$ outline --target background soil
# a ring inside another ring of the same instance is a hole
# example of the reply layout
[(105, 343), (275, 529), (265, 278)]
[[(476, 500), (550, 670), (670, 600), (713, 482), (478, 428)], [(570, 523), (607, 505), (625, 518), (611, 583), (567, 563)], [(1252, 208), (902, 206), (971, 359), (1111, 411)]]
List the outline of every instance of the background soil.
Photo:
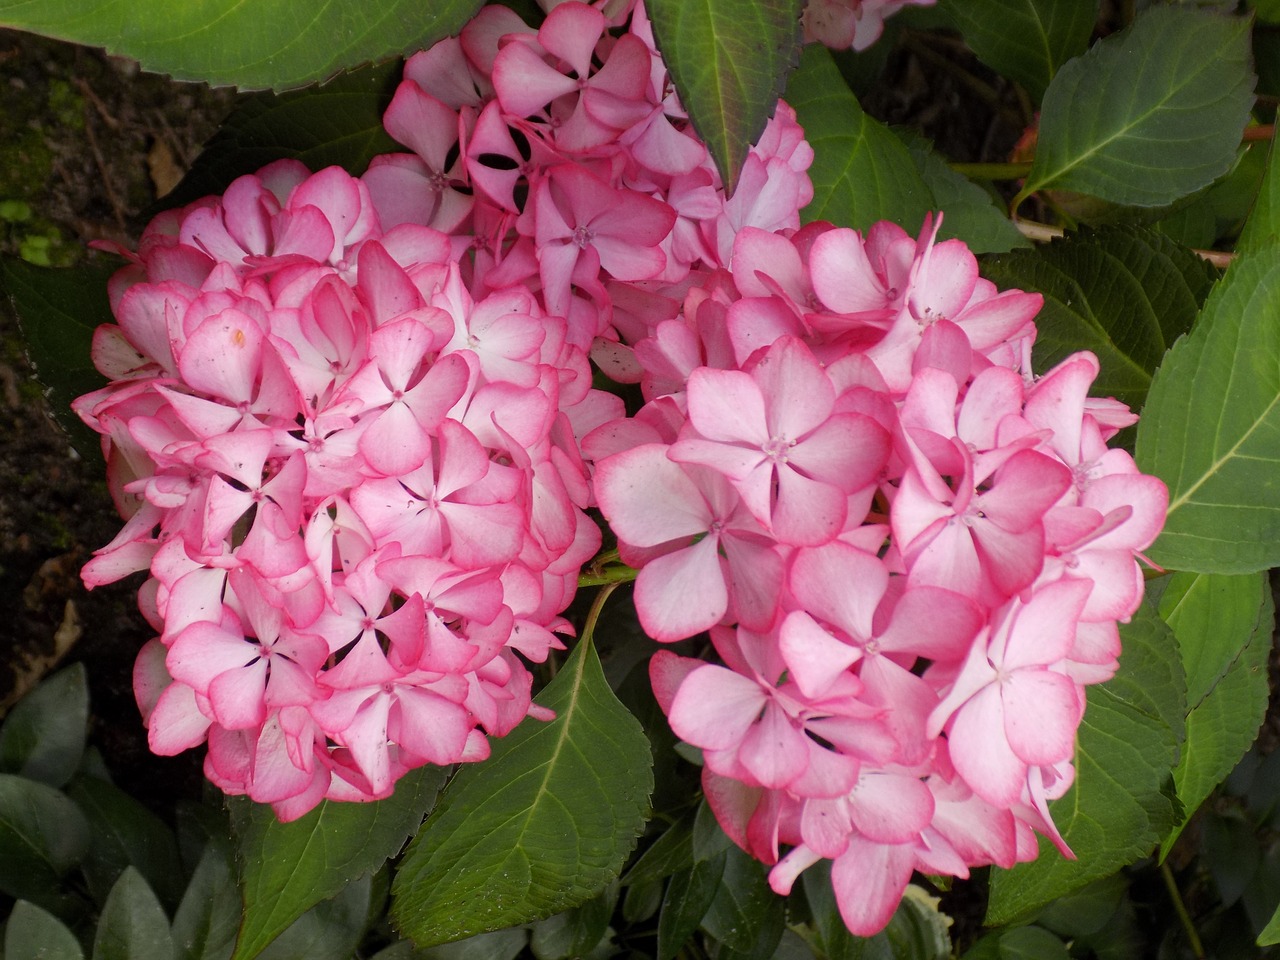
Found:
[[(133, 601), (140, 577), (88, 593), (79, 582), (79, 567), (118, 530), (119, 521), (105, 489), (100, 461), (78, 455), (53, 419), (28, 362), (13, 311), (5, 300), (0, 312), (0, 714), (60, 662), (77, 658), (88, 665), (94, 716), (92, 738), (121, 782), (168, 785), (167, 797), (152, 800), (157, 809), (171, 808), (172, 790), (199, 793), (198, 756), (166, 761), (149, 755), (131, 689), (131, 669), (137, 649), (152, 635)], [(86, 245), (101, 238), (130, 245), (148, 220), (147, 211), (172, 187), (233, 104), (235, 94), (140, 73), (135, 65), (83, 48), (0, 29), (0, 253), (58, 267), (93, 258)]]

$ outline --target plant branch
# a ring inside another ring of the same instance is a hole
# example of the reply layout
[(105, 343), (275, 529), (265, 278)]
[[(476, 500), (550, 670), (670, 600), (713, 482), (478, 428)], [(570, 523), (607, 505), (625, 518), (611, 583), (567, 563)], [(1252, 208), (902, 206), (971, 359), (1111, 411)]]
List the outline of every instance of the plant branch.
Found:
[(622, 564), (611, 564), (599, 567), (594, 566), (579, 576), (578, 583), (579, 588), (597, 586), (617, 585), (635, 580), (639, 571)]
[(1167, 862), (1160, 863), (1161, 874), (1194, 955), (1199, 960), (1205, 960), (1206, 955), (1201, 941), (1190, 916), (1184, 904), (1171, 870)]
[(582, 641), (588, 641), (592, 639), (596, 625), (605, 603), (614, 590), (620, 585), (621, 581), (616, 581), (603, 585), (595, 597), (584, 624), (582, 636)]
[(955, 162), (949, 164), (952, 170), (971, 179), (982, 180), (1012, 180), (1024, 178), (1030, 172), (1032, 165), (1031, 161), (1023, 162), (995, 162), (977, 163)]

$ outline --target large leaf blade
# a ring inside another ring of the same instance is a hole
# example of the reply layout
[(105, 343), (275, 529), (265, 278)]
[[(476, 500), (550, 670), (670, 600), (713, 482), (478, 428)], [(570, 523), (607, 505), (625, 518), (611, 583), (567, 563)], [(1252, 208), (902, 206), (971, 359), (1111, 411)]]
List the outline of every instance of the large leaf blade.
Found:
[(1121, 205), (1162, 206), (1206, 186), (1229, 169), (1251, 108), (1254, 77), (1250, 64), (1249, 21), (1178, 6), (1158, 6), (1148, 9), (1130, 27), (1099, 42), (1059, 70), (1044, 97), (1036, 157), (1020, 198), (1046, 188), (1082, 192)]
[(771, 890), (766, 877), (767, 869), (736, 846), (731, 846), (725, 852), (725, 865), (713, 899), (701, 922), (703, 929), (730, 950), (756, 958), (771, 958), (782, 935), (785, 924), (784, 901)]
[(733, 190), (750, 146), (758, 139), (773, 111), (800, 49), (800, 0), (759, 0), (749, 4), (734, 0), (650, 0), (646, 7), (659, 46), (673, 82), (692, 123), (713, 157), (730, 194)]
[(866, 115), (844, 81), (829, 52), (819, 45), (809, 45), (803, 52), (799, 68), (790, 78), (785, 97), (795, 110), (815, 155), (809, 173), (814, 189), (814, 199), (800, 212), (803, 222), (827, 220), (842, 226), (865, 230), (879, 220), (893, 220), (912, 232), (934, 205), (934, 197), (920, 175), (908, 149), (888, 128)]
[(343, 890), (349, 882), (373, 872), (400, 849), (431, 806), (446, 772), (439, 767), (422, 767), (402, 777), (392, 797), (369, 804), (326, 802), (294, 822), (279, 823), (270, 808), (237, 797), (230, 801), (244, 907), (244, 914), (233, 960), (253, 958), (313, 906)]
[(7, 921), (4, 938), (4, 955), (14, 960), (25, 960), (32, 957), (41, 960), (83, 960), (83, 951), (71, 930), (53, 915), (29, 902), (20, 900), (14, 907)]
[(56, 787), (62, 787), (71, 779), (80, 763), (86, 744), (89, 714), (89, 698), (86, 672), (83, 664), (77, 662), (45, 680), (17, 704), (0, 725), (0, 771), (17, 774)]
[(615, 879), (643, 826), (653, 782), (647, 737), (607, 686), (593, 644), (585, 638), (537, 700), (558, 714), (553, 722), (527, 721), (494, 745), (489, 760), (460, 770), (404, 856), (393, 886), (392, 917), (420, 947), (438, 944), (548, 916), (588, 900)]
[(893, 132), (906, 144), (924, 183), (931, 194), (937, 209), (945, 212), (936, 238), (940, 241), (953, 238), (962, 240), (973, 253), (1006, 252), (1018, 248), (1031, 248), (1031, 243), (1022, 235), (992, 194), (950, 167), (925, 138), (908, 129), (893, 128)]
[(1267, 665), (1276, 613), (1265, 574), (1231, 575), (1177, 573), (1168, 582), (1159, 600), (1159, 613), (1175, 634), (1187, 677), (1188, 708), (1186, 738), (1173, 778), (1185, 815), (1162, 841), (1161, 854), (1166, 856), (1185, 824), (1215, 788), (1232, 771), (1255, 738), (1266, 712), (1269, 696)]
[(1036, 101), (1040, 101), (1059, 67), (1086, 50), (1098, 11), (1097, 0), (948, 0), (941, 5), (955, 22), (964, 40), (977, 57), (1003, 75), (1021, 84)]
[(1271, 248), (1237, 260), (1209, 297), (1192, 332), (1174, 346), (1154, 378), (1138, 435), (1135, 457), (1141, 470), (1159, 476), (1169, 487), (1170, 501), (1164, 530), (1148, 552), (1155, 562), (1173, 569), (1210, 573), (1249, 573), (1280, 564), (1280, 360), (1280, 327), (1275, 320), (1275, 304), (1280, 296), (1280, 250)]
[(1254, 203), (1236, 244), (1236, 251), (1241, 254), (1255, 252), (1280, 240), (1280, 152), (1273, 138), (1269, 145), (1264, 175)]
[(232, 868), (229, 844), (225, 841), (211, 841), (204, 850), (173, 918), (172, 933), (179, 960), (225, 960), (233, 951), (241, 916), (241, 903)]
[(84, 817), (64, 794), (42, 783), (0, 773), (0, 891), (14, 897), (40, 903), (41, 899), (57, 893), (63, 876), (82, 861), (89, 848), (90, 832)]
[(1170, 772), (1177, 760), (1186, 706), (1184, 677), (1181, 662), (1167, 654), (1175, 642), (1169, 629), (1145, 601), (1130, 623), (1120, 626), (1124, 649), (1117, 674), (1109, 682), (1088, 688), (1088, 705), (1078, 735), (1075, 781), (1067, 793), (1050, 805), (1050, 814), (1078, 859), (1065, 861), (1043, 837), (1038, 859), (1007, 870), (993, 870), (986, 923), (996, 925), (1020, 919), (1066, 893), (1109, 874), (1148, 853), (1169, 830), (1180, 812), (1171, 796)]
[(168, 919), (155, 894), (138, 871), (129, 866), (121, 875), (112, 888), (103, 907), (94, 942), (93, 960), (134, 960), (145, 957), (149, 960), (174, 960), (175, 953)]
[(1090, 350), (1099, 358), (1101, 370), (1092, 392), (1118, 398), (1136, 410), (1142, 407), (1154, 374), (1169, 347), (1190, 328), (1215, 279), (1214, 270), (1199, 257), (1155, 231), (1140, 228), (1110, 229), (1067, 236), (1044, 247), (985, 259), (982, 273), (1001, 287), (1015, 287), (1040, 292), (1046, 300), (1037, 320), (1038, 335), (1032, 352), (1036, 371), (1042, 372), (1083, 348)]
[(109, 53), (138, 60), (145, 69), (174, 77), (248, 89), (288, 89), (327, 79), (347, 68), (412, 52), (460, 30), (483, 0), (391, 0), (373, 5), (362, 0), (336, 0), (303, 6), (291, 0), (260, 0), (249, 5), (238, 0), (205, 0), (199, 3), (174, 3), (157, 0), (0, 0), (0, 24), (86, 45), (105, 47)]

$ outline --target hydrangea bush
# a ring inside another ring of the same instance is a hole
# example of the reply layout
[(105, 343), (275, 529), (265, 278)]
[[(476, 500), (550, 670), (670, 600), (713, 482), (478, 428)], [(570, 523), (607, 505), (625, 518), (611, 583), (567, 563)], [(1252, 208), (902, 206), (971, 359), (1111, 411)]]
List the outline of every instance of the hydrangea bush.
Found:
[[(1115, 622), (1131, 617), (1143, 595), (1135, 554), (1156, 539), (1168, 492), (1105, 441), (1136, 418), (1114, 401), (1087, 401), (1099, 364), (1083, 352), (1036, 379), (1028, 362), (1040, 296), (994, 288), (961, 240), (936, 243), (936, 220), (915, 239), (889, 221), (861, 233), (819, 222), (799, 231), (812, 152), (784, 102), (751, 152), (731, 198), (671, 90), (643, 8), (614, 14), (626, 27), (615, 36), (601, 11), (573, 0), (555, 6), (535, 33), (506, 8), (486, 7), (459, 34), (410, 59), (384, 122), (413, 153), (381, 155), (362, 178), (281, 161), (153, 224), (112, 287), (118, 323), (95, 334), (94, 363), (113, 382), (75, 407), (104, 438), (113, 489), (130, 522), (84, 573), (91, 586), (146, 568), (144, 610), (161, 635), (140, 653), (134, 681), (154, 751), (172, 754), (207, 741), (210, 780), (294, 820), (322, 800), (380, 800), (407, 769), (486, 759), (489, 737), (552, 714), (531, 704), (526, 659), (541, 663), (572, 627), (560, 616), (602, 538), (584, 509), (598, 505), (636, 577), (635, 608), (646, 634), (667, 643), (709, 631), (721, 664), (659, 651), (650, 666), (657, 698), (680, 739), (704, 751), (703, 789), (724, 830), (764, 863), (779, 894), (815, 860), (830, 857), (839, 908), (852, 933), (873, 935), (888, 922), (913, 870), (967, 877), (969, 867), (1036, 857), (1035, 827), (1071, 856), (1046, 809), (1069, 786), (1084, 685), (1111, 677), (1121, 648)], [(617, 381), (639, 382), (646, 404), (630, 418), (616, 396), (592, 388), (588, 356)]]
[[(990, 920), (1011, 920), (1176, 838), (1191, 811), (1247, 748), (1262, 714), (1211, 700), (1226, 668), (1194, 666), (1209, 610), (1232, 588), (1203, 577), (1259, 571), (1266, 528), (1225, 528), (1218, 510), (1252, 509), (1254, 492), (1237, 493), (1244, 461), (1272, 458), (1267, 401), (1214, 385), (1224, 338), (1255, 320), (1229, 278), (1253, 268), (1252, 290), (1277, 282), (1274, 269), (1236, 266), (1204, 310), (1229, 316), (1207, 336), (1203, 320), (1151, 377), (1214, 279), (1197, 256), (1157, 233), (1099, 234), (981, 262), (974, 252), (1027, 245), (983, 193), (862, 114), (824, 53), (807, 52), (786, 99), (754, 103), (763, 125), (750, 141), (709, 134), (706, 98), (686, 57), (668, 69), (662, 53), (680, 18), (665, 4), (561, 2), (533, 26), (507, 7), (483, 7), (452, 35), (409, 57), (381, 121), (402, 150), (376, 154), (361, 172), (279, 159), (151, 222), (109, 281), (112, 321), (92, 334), (92, 363), (110, 382), (74, 400), (75, 413), (99, 435), (123, 529), (83, 569), (90, 588), (144, 573), (138, 605), (157, 636), (138, 653), (133, 682), (152, 750), (166, 756), (203, 746), (205, 776), (224, 792), (272, 808), (254, 834), (280, 839), (330, 813), (357, 818), (417, 795), (421, 776), (462, 764), (421, 830), (411, 806), (405, 832), (418, 834), (395, 879), (395, 923), (423, 945), (510, 927), (591, 901), (620, 873), (648, 815), (648, 742), (601, 676), (591, 636), (612, 586), (634, 579), (634, 615), (647, 640), (621, 643), (700, 778), (707, 817), (650, 826), (630, 889), (668, 878), (657, 949), (667, 957), (700, 925), (735, 954), (770, 956), (783, 929), (739, 938), (714, 911), (730, 842), (765, 867), (772, 894), (790, 895), (803, 874), (810, 949), (827, 957), (896, 923), (935, 924), (916, 893), (899, 908), (914, 873), (939, 886), (988, 865), (1026, 881), (992, 881)], [(1111, 169), (1065, 153), (1048, 87), (1036, 154), (1011, 210), (1038, 192), (1069, 208), (1068, 189), (1109, 199)], [(904, 2), (813, 2), (787, 31), (838, 49), (867, 49)], [(1244, 35), (1231, 17), (1155, 10), (1137, 43), (1198, 29), (1231, 53)], [(1211, 701), (1232, 733), (1207, 772), (1178, 759), (1195, 710)], [(868, 186), (905, 158), (917, 182), (956, 205), (897, 222), (877, 217), (916, 202)], [(838, 108), (863, 129), (841, 175), (802, 122)], [(467, 841), (523, 817), (527, 881), (484, 859), (510, 853), (499, 833), (476, 854)], [(1118, 84), (1126, 67), (1102, 46), (1046, 66), (1080, 86), (1085, 69)], [(1124, 752), (1083, 754), (1081, 724), (1101, 710), (1101, 738), (1133, 738), (1140, 777), (1126, 781)], [(1256, 572), (1243, 632), (1215, 654), (1230, 664), (1271, 627)], [(955, 19), (979, 56), (1010, 59), (990, 21), (956, 7)], [(247, 895), (236, 958), (254, 956), (276, 933)], [(1240, 248), (1271, 250), (1270, 179)], [(1216, 446), (1201, 452), (1187, 387), (1220, 416)], [(1248, 87), (1214, 79), (1214, 115), (1247, 113)], [(1124, 802), (1146, 812), (1145, 833), (1101, 841), (1082, 828), (1098, 808), (1107, 830), (1136, 831)], [(1076, 785), (1081, 763), (1118, 779), (1120, 799)], [(566, 890), (540, 891), (539, 857), (571, 875)], [(578, 589), (605, 584), (586, 621), (570, 609)], [(752, 897), (771, 897), (754, 867), (735, 865)], [(1142, 302), (1107, 303), (1107, 283), (1125, 283)], [(823, 216), (853, 190), (852, 224)], [(524, 777), (544, 778), (531, 800), (507, 794)], [(707, 903), (683, 911), (696, 883), (710, 884)], [(1151, 385), (1135, 462), (1132, 428)], [(842, 930), (823, 922), (823, 898), (833, 899)], [(1216, 675), (1191, 703), (1196, 668)], [(570, 810), (553, 830), (546, 795)], [(1205, 158), (1206, 185), (1231, 164)]]

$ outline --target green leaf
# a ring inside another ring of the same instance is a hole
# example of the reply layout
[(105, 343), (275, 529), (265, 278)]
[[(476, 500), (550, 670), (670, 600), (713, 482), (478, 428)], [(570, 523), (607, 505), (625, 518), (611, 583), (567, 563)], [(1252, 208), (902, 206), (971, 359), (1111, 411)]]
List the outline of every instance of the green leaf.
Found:
[(1209, 573), (1248, 573), (1280, 564), (1280, 391), (1280, 326), (1275, 321), (1275, 305), (1280, 294), (1280, 249), (1270, 248), (1237, 260), (1210, 295), (1192, 332), (1176, 343), (1154, 378), (1138, 434), (1135, 458), (1142, 471), (1159, 476), (1169, 487), (1170, 501), (1164, 531), (1148, 552), (1153, 561), (1169, 568)]
[(1098, 11), (1098, 0), (947, 0), (940, 5), (952, 18), (966, 43), (978, 58), (1000, 74), (1021, 84), (1036, 102), (1040, 101), (1059, 67), (1087, 49)]
[(813, 184), (815, 197), (800, 215), (805, 223), (824, 219), (843, 226), (864, 230), (879, 220), (892, 220), (913, 233), (935, 202), (904, 144), (886, 127), (864, 113), (856, 98), (845, 84), (828, 50), (814, 43), (804, 49), (798, 70), (790, 77), (785, 97), (794, 109), (816, 156), (808, 172)]
[(664, 896), (659, 917), (657, 953), (658, 960), (672, 960), (697, 929), (715, 899), (725, 867), (728, 853), (725, 849), (711, 858), (698, 860), (690, 866), (677, 870), (672, 876)]
[(920, 886), (908, 884), (898, 908), (883, 932), (892, 947), (895, 960), (948, 960), (953, 953), (949, 929), (954, 921), (939, 910), (940, 898), (929, 896)]
[(135, 59), (147, 70), (181, 79), (252, 89), (285, 89), (325, 80), (345, 69), (422, 49), (460, 30), (480, 6), (481, 0), (393, 0), (372, 4), (359, 0), (339, 0), (302, 7), (292, 0), (260, 0), (249, 5), (235, 0), (204, 0), (198, 3), (171, 3), (166, 0), (46, 0), (0, 0), (0, 24), (86, 45), (105, 47), (110, 54)]
[[(463, 940), (418, 951), (412, 951), (404, 955), (404, 960), (513, 960), (522, 953), (529, 939), (528, 931), (521, 927), (514, 927), (477, 935)], [(380, 953), (374, 960), (380, 960)]]
[(548, 723), (527, 719), (506, 737), (493, 743), (489, 760), (460, 769), (404, 857), (394, 883), (391, 914), (400, 929), (423, 947), (538, 919), (587, 901), (615, 879), (643, 827), (653, 783), (648, 742), (638, 722), (623, 708), (605, 682), (593, 644), (585, 637), (536, 702), (556, 712), (556, 719)]
[(599, 895), (576, 907), (531, 924), (530, 948), (538, 960), (566, 960), (587, 955), (610, 938), (609, 924), (618, 900), (618, 884), (612, 884)]
[(0, 257), (0, 285), (13, 304), (38, 379), (47, 388), (51, 408), (81, 456), (96, 457), (100, 448), (97, 437), (69, 410), (72, 399), (105, 385), (105, 379), (91, 366), (90, 351), (93, 333), (99, 324), (114, 322), (108, 300), (106, 283), (115, 267), (93, 266), (59, 269), (38, 267), (20, 260)]
[(378, 870), (389, 857), (396, 854), (431, 806), (447, 771), (427, 765), (402, 776), (392, 797), (370, 803), (325, 802), (292, 823), (279, 823), (270, 807), (241, 798), (229, 799), (245, 914), (233, 960), (247, 960), (258, 955), (264, 947), (311, 907), (341, 891), (349, 882)]
[(1106, 683), (1087, 688), (1087, 708), (1078, 734), (1075, 781), (1067, 793), (1050, 805), (1050, 813), (1078, 860), (1068, 861), (1058, 855), (1049, 841), (1041, 838), (1039, 859), (1007, 870), (992, 869), (987, 925), (1002, 925), (1024, 917), (1061, 896), (1134, 861), (1151, 851), (1181, 814), (1171, 794), (1171, 772), (1176, 763), (1185, 713), (1185, 681), (1180, 659), (1168, 656), (1175, 641), (1169, 628), (1145, 602), (1129, 623), (1120, 626), (1123, 649), (1118, 674)]
[(622, 917), (629, 924), (634, 925), (647, 922), (658, 914), (666, 888), (664, 880), (645, 880), (625, 885), (622, 902)]
[(91, 892), (100, 903), (104, 900), (126, 867), (134, 866), (169, 909), (176, 907), (182, 888), (182, 873), (175, 836), (167, 825), (131, 796), (110, 783), (92, 778), (81, 778), (67, 792), (88, 820), (91, 832), (90, 852), (82, 866)]
[(1071, 939), (1097, 934), (1115, 917), (1125, 899), (1129, 883), (1123, 874), (1113, 874), (1056, 899), (1037, 915), (1036, 922), (1060, 936)]
[(989, 934), (963, 955), (963, 960), (1060, 960), (1068, 960), (1070, 954), (1061, 939), (1044, 929), (1031, 925)]
[(370, 907), (371, 881), (367, 876), (346, 885), (334, 898), (320, 902), (296, 920), (256, 957), (261, 960), (349, 960), (353, 955), (363, 935)]
[(688, 817), (675, 822), (658, 837), (634, 863), (622, 878), (622, 882), (627, 885), (660, 880), (693, 863), (692, 825)]
[[(1236, 161), (1228, 173), (1184, 203), (1175, 204), (1171, 213), (1155, 222), (1156, 228), (1186, 246), (1199, 249), (1214, 248), (1222, 238), (1238, 238), (1250, 213), (1254, 208), (1268, 163), (1269, 143), (1245, 143), (1238, 149)], [(1243, 252), (1237, 239), (1236, 252)]]
[(86, 745), (89, 703), (86, 675), (83, 664), (76, 663), (44, 680), (15, 706), (0, 726), (0, 771), (13, 773), (57, 787), (62, 787), (71, 779), (80, 763)]
[(230, 848), (225, 842), (209, 842), (199, 861), (174, 916), (172, 932), (179, 960), (227, 960), (233, 950), (241, 918), (241, 902), (232, 869)]
[(1082, 231), (1033, 250), (986, 258), (982, 265), (983, 274), (1002, 288), (1014, 287), (1042, 293), (1046, 302), (1036, 319), (1038, 334), (1032, 351), (1035, 369), (1043, 372), (1080, 349), (1092, 350), (1099, 359), (1102, 369), (1091, 391), (1096, 395), (1116, 397), (1136, 410), (1142, 407), (1154, 374), (1171, 344), (1189, 328), (1213, 285), (1215, 271), (1199, 257), (1153, 230), (1133, 227)]
[(709, 149), (729, 193), (733, 192), (749, 147), (759, 139), (796, 62), (801, 43), (800, 20), (802, 0), (755, 0), (751, 4), (735, 0), (649, 0), (646, 7), (657, 43), (677, 91), (696, 132)]
[(8, 960), (83, 960), (83, 952), (74, 934), (57, 918), (40, 908), (21, 899), (14, 907), (8, 919), (5, 930), (3, 956)]
[(802, 887), (811, 913), (814, 936), (823, 956), (831, 960), (897, 960), (885, 930), (869, 938), (856, 937), (849, 932), (841, 917), (832, 886), (830, 861), (822, 860), (801, 874)]
[[(514, 927), (477, 935), (466, 939), (421, 950), (407, 950), (401, 954), (389, 954), (385, 959), (382, 952), (375, 956), (374, 960), (514, 960), (523, 953), (529, 939), (529, 932), (522, 927)], [(411, 947), (408, 941), (401, 941), (402, 945)]]
[(784, 901), (770, 889), (766, 876), (767, 868), (734, 845), (727, 849), (723, 873), (713, 901), (701, 921), (702, 928), (713, 937), (732, 950), (762, 960), (770, 960), (784, 929)]
[(1280, 239), (1280, 152), (1273, 138), (1269, 146), (1265, 171), (1254, 204), (1236, 245), (1236, 253), (1243, 254), (1255, 252), (1275, 243)]
[(167, 917), (155, 894), (140, 874), (131, 867), (124, 871), (112, 889), (103, 907), (94, 942), (93, 960), (173, 960), (175, 954)]
[(14, 897), (37, 901), (57, 890), (60, 878), (81, 862), (89, 847), (89, 827), (80, 811), (64, 794), (43, 784), (15, 776), (0, 774), (0, 891)]
[(1062, 66), (1044, 97), (1035, 161), (1019, 199), (1045, 188), (1080, 192), (1114, 203), (1150, 207), (1166, 205), (1205, 186), (1230, 169), (1251, 108), (1254, 79), (1250, 64), (1249, 20), (1199, 11), (1188, 6), (1151, 6), (1129, 27), (1095, 44), (1087, 53)]
[(381, 119), (401, 78), (400, 62), (345, 73), (321, 87), (278, 95), (265, 92), (242, 99), (201, 153), (181, 183), (163, 201), (166, 206), (181, 206), (211, 194), (222, 194), (233, 180), (278, 159), (296, 159), (314, 171), (337, 164), (353, 175), (363, 174), (373, 156), (402, 149), (384, 130)]
[(993, 195), (954, 170), (932, 148), (930, 141), (911, 130), (894, 128), (893, 132), (906, 144), (921, 176), (931, 193), (936, 207), (945, 212), (938, 236), (939, 240), (955, 238), (963, 240), (973, 253), (1007, 252), (1016, 248), (1030, 248), (1031, 244), (1012, 223)]
[(1262, 573), (1237, 576), (1177, 573), (1169, 581), (1159, 602), (1159, 612), (1176, 636), (1187, 679), (1188, 712), (1186, 738), (1174, 777), (1177, 793), (1186, 815), (1162, 841), (1161, 856), (1166, 856), (1186, 822), (1220, 782), (1231, 772), (1254, 740), (1266, 712), (1269, 695), (1267, 664), (1274, 626), (1274, 605), (1266, 578)]
[(1268, 946), (1280, 943), (1280, 906), (1278, 906), (1275, 912), (1265, 927), (1258, 936), (1256, 942), (1258, 946)]
[(1228, 907), (1237, 902), (1257, 879), (1262, 859), (1262, 848), (1252, 824), (1246, 822), (1241, 811), (1229, 811), (1224, 816), (1210, 809), (1203, 817), (1200, 845), (1203, 865), (1212, 877), (1222, 905)]

